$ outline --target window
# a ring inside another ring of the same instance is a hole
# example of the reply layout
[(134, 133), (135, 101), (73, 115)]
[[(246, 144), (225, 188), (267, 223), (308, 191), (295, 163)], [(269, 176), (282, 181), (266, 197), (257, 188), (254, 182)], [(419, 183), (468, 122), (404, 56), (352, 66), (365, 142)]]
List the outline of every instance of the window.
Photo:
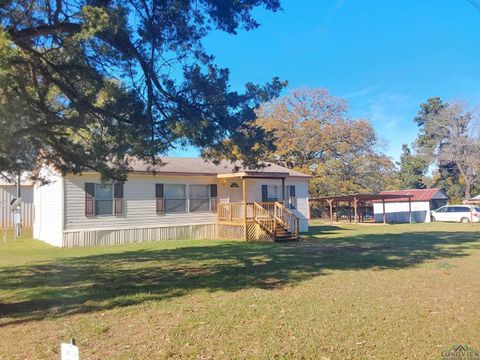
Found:
[(278, 191), (278, 186), (276, 185), (267, 185), (267, 202), (275, 202), (279, 200)]
[(187, 211), (186, 185), (177, 185), (165, 184), (164, 189), (164, 195), (165, 197), (164, 201), (165, 205), (164, 205), (166, 213), (183, 213)]
[(209, 185), (190, 185), (189, 188), (190, 195), (189, 200), (190, 204), (190, 212), (209, 211), (210, 205)]
[(215, 211), (216, 209), (217, 197), (217, 184), (203, 185), (196, 185), (160, 184), (155, 184), (156, 210), (157, 214), (172, 213), (200, 212)]
[(95, 215), (109, 215), (113, 214), (113, 188), (112, 184), (95, 184)]

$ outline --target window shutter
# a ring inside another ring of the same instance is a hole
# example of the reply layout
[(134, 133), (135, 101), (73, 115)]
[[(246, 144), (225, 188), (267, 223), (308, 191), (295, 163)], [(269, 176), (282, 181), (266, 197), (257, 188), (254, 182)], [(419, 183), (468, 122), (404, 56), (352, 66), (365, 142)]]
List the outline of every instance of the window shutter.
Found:
[(267, 185), (262, 185), (262, 202), (267, 202), (268, 200), (268, 192)]
[(85, 183), (85, 215), (88, 216), (93, 216), (95, 213), (94, 204), (95, 188), (95, 184), (93, 183)]
[(210, 197), (217, 197), (217, 185), (215, 184), (211, 184), (210, 187)]
[(123, 198), (124, 196), (123, 183), (115, 183), (114, 186), (114, 215), (123, 214)]
[(210, 187), (210, 210), (212, 211), (216, 211), (217, 209), (217, 197), (218, 195), (217, 184), (211, 184)]
[(164, 213), (164, 184), (155, 184), (156, 204), (156, 213), (159, 214)]
[(293, 186), (293, 185), (289, 187), (290, 194), (290, 208), (292, 209), (296, 209), (297, 205), (296, 197), (296, 193), (295, 186)]
[(291, 197), (295, 197), (296, 196), (295, 191), (295, 186), (291, 185), (293, 186), (290, 186), (290, 195)]

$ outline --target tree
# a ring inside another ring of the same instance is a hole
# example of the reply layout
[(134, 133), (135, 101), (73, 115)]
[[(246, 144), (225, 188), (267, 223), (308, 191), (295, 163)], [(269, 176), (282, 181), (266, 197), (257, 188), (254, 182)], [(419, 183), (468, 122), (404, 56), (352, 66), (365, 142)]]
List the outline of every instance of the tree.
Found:
[(459, 103), (454, 103), (441, 110), (435, 118), (435, 123), (439, 129), (444, 129), (448, 134), (445, 141), (439, 149), (437, 155), (439, 161), (455, 164), (462, 178), (465, 189), (465, 199), (471, 198), (471, 191), (473, 186), (479, 180), (478, 173), (480, 170), (480, 158), (477, 151), (480, 147), (480, 140), (476, 132), (480, 124), (478, 118), (474, 117), (472, 113), (466, 111), (464, 105)]
[(310, 184), (310, 191), (313, 196), (362, 192), (376, 192), (384, 189), (394, 176), (394, 166), (391, 159), (376, 150), (378, 143), (377, 135), (369, 122), (359, 119), (347, 118), (347, 104), (345, 100), (331, 96), (326, 89), (300, 89), (294, 91), (289, 95), (263, 105), (259, 110), (257, 123), (266, 130), (273, 133), (276, 150), (269, 152), (269, 160), (289, 168), (300, 170), (312, 174), (314, 177)]
[[(458, 178), (460, 180), (454, 181), (450, 181), (451, 186), (460, 183), (464, 188), (464, 194), (465, 198), (470, 198), (472, 188), (478, 180), (478, 172), (480, 168), (480, 161), (478, 155), (478, 149), (480, 145), (478, 133), (479, 120), (472, 113), (467, 111), (464, 104), (458, 103), (445, 104), (440, 101), (435, 103), (442, 106), (435, 106), (435, 111), (430, 111), (422, 119), (421, 125), (422, 129), (417, 141), (418, 147), (423, 153), (423, 155), (438, 163), (439, 169), (437, 176), (439, 180), (443, 177), (448, 176), (452, 179)], [(447, 186), (448, 180), (442, 182)], [(433, 104), (433, 102), (429, 100), (429, 104)], [(426, 108), (424, 106), (421, 111)]]
[(435, 116), (437, 116), (441, 110), (448, 106), (440, 97), (433, 97), (428, 99), (425, 103), (420, 104), (420, 108), (417, 115), (414, 119), (419, 128), (419, 134), (414, 144), (414, 146), (417, 151), (418, 156), (429, 162), (429, 166), (435, 162), (436, 168), (433, 173), (433, 181), (432, 186), (438, 187), (445, 191), (449, 198), (455, 200), (460, 200), (464, 192), (463, 186), (459, 182), (461, 177), (457, 167), (454, 163), (442, 161), (438, 160), (434, 153), (440, 148), (447, 134), (442, 130), (439, 132), (433, 125)]
[(412, 153), (408, 145), (404, 144), (402, 147), (402, 154), (400, 158), (400, 162), (397, 163), (400, 167), (399, 171), (400, 187), (404, 189), (424, 189), (427, 187), (424, 181), (424, 177), (429, 165), (428, 161), (424, 158), (419, 156)]
[[(235, 34), (240, 29), (251, 30), (260, 26), (252, 16), (252, 10), (260, 5), (274, 12), (280, 8), (279, 0), (242, 0), (233, 2), (213, 0), (111, 0), (41, 0), (9, 0), (0, 4), (0, 172), (16, 163), (18, 145), (34, 152), (34, 161), (42, 160), (53, 163), (62, 170), (77, 172), (87, 168), (99, 171), (106, 178), (125, 178), (131, 155), (151, 162), (152, 168), (159, 165), (156, 155), (164, 153), (177, 144), (190, 144), (205, 150), (206, 155), (242, 160), (246, 165), (255, 165), (264, 147), (266, 134), (254, 125), (256, 106), (277, 96), (284, 84), (275, 78), (270, 84), (259, 86), (247, 83), (244, 94), (229, 90), (229, 70), (216, 67), (212, 56), (203, 50), (202, 39), (213, 29)], [(258, 149), (252, 154), (248, 151), (253, 145)]]

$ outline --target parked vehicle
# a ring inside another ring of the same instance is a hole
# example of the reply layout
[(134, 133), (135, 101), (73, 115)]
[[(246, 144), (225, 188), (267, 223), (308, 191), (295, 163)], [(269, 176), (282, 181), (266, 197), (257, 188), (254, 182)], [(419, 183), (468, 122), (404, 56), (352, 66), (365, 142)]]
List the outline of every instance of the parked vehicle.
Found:
[(432, 211), (431, 215), (432, 221), (457, 222), (467, 223), (470, 222), (480, 222), (480, 207), (477, 207), (469, 205), (448, 205), (440, 208), (436, 210)]

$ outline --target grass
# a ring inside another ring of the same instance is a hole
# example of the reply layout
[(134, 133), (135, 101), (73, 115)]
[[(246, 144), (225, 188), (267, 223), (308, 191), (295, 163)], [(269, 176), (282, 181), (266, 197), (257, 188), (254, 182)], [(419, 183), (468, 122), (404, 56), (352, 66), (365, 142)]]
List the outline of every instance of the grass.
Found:
[(83, 359), (147, 359), (170, 358), (221, 359), (239, 358), (394, 359), (439, 359), (442, 352), (458, 342), (467, 344), (480, 350), (480, 225), (463, 224), (365, 225), (323, 225), (315, 222), (304, 242), (279, 244), (211, 240), (155, 242), (97, 248), (57, 249), (27, 237), (0, 244), (0, 359), (45, 359), (58, 358), (59, 343), (75, 336)]

